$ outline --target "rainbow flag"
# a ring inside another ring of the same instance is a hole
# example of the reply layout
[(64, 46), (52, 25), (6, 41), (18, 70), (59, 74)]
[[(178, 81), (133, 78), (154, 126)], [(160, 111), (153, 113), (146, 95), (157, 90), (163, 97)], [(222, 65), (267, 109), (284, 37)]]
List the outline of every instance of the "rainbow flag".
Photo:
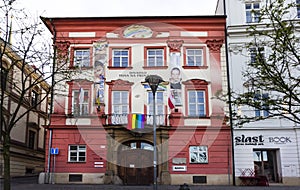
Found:
[(143, 129), (144, 127), (145, 119), (145, 115), (143, 114), (128, 114), (128, 122), (127, 129), (131, 130), (134, 129)]

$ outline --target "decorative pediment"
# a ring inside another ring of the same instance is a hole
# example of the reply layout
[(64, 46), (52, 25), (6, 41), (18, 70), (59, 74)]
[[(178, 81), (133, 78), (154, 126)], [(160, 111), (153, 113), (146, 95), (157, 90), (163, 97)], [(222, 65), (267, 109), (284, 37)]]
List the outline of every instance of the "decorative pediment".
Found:
[(109, 82), (105, 82), (109, 85), (114, 86), (131, 86), (135, 83), (127, 81), (119, 79), (117, 80), (113, 80)]
[(220, 48), (221, 48), (223, 44), (223, 40), (222, 39), (220, 40), (212, 39), (214, 40), (207, 40), (206, 42), (207, 46), (211, 52), (216, 52), (216, 53), (220, 52)]
[(191, 79), (183, 82), (182, 83), (186, 86), (191, 86), (189, 87), (194, 86), (195, 86), (195, 88), (199, 87), (200, 86), (206, 86), (210, 83), (202, 79)]
[(32, 128), (33, 129), (39, 130), (39, 125), (35, 122), (28, 122), (28, 127)]
[(70, 85), (74, 84), (87, 85), (93, 84), (93, 82), (85, 79), (74, 79), (70, 81), (65, 82)]
[(242, 51), (245, 46), (246, 45), (238, 44), (230, 44), (229, 47), (229, 52), (233, 52), (231, 53), (236, 54), (243, 52)]
[(180, 49), (184, 41), (182, 40), (169, 40), (168, 39), (167, 44), (170, 49), (170, 52), (180, 52)]
[(66, 41), (62, 41), (58, 42), (55, 42), (54, 46), (57, 48), (57, 57), (60, 61), (67, 60), (68, 58), (69, 49), (70, 45), (70, 42)]
[(63, 52), (68, 51), (69, 45), (70, 47), (70, 42), (68, 41), (57, 41), (59, 42), (55, 42), (55, 46), (58, 50)]
[(128, 27), (123, 31), (123, 37), (126, 38), (151, 38), (153, 34), (153, 32), (150, 28), (143, 25), (132, 25)]

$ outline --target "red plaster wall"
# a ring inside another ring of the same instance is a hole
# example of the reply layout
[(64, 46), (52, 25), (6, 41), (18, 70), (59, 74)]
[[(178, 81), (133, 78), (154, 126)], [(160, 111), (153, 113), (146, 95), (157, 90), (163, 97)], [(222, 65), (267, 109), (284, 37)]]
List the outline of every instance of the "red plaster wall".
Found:
[[(59, 153), (56, 157), (56, 165), (55, 172), (62, 173), (67, 172), (90, 173), (104, 173), (106, 168), (106, 151), (107, 153), (106, 144), (106, 133), (101, 129), (79, 129), (73, 128), (75, 129), (57, 129), (53, 131), (53, 135), (52, 146), (54, 148), (59, 148)], [(68, 146), (71, 145), (80, 145), (78, 144), (86, 145), (87, 150), (86, 157), (86, 162), (80, 163), (76, 163), (68, 162)], [(94, 162), (104, 162), (103, 168), (94, 168)], [(105, 148), (101, 148), (101, 144), (105, 146)], [(48, 150), (46, 154), (48, 156)], [(52, 157), (52, 163), (53, 161), (53, 155)], [(47, 138), (50, 136), (48, 134)]]
[[(203, 128), (198, 127), (195, 131), (191, 130), (189, 131), (187, 130), (179, 133), (183, 135), (176, 135), (177, 131), (171, 131), (170, 136), (174, 135), (178, 136), (173, 141), (171, 136), (170, 138), (169, 145), (169, 170), (171, 174), (228, 174), (228, 167), (231, 166), (231, 158), (230, 129), (210, 130), (208, 126), (207, 128), (203, 127)], [(192, 163), (194, 164), (189, 164), (189, 146), (196, 146), (199, 145), (208, 145), (208, 163), (198, 164)], [(187, 164), (178, 164), (181, 165), (187, 165), (187, 171), (181, 172), (176, 171), (172, 171), (172, 166), (178, 165), (172, 163), (172, 158), (186, 158)]]

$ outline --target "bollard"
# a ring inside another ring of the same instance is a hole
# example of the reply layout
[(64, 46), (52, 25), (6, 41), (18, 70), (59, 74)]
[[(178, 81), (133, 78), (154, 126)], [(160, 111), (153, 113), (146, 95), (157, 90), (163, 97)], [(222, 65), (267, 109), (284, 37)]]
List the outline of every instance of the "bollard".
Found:
[(189, 186), (187, 185), (189, 184), (184, 183), (182, 186), (181, 184), (179, 190), (190, 190)]

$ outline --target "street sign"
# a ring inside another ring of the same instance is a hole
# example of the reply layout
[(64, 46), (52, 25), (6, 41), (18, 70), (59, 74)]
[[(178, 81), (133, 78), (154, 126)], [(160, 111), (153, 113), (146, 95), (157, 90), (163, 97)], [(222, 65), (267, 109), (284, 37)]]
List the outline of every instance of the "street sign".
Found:
[(57, 148), (51, 148), (50, 154), (51, 153), (53, 155), (58, 155), (59, 151), (59, 149)]

